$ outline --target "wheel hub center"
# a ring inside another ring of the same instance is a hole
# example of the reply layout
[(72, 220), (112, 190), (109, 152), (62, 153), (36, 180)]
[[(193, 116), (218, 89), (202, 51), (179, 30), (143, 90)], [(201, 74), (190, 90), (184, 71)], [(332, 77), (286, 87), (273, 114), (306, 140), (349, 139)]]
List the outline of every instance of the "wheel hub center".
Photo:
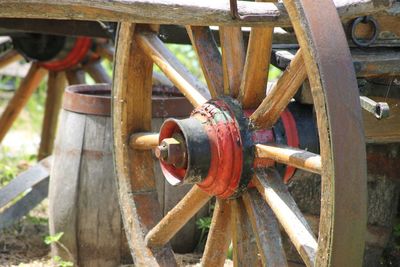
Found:
[(202, 189), (212, 195), (222, 198), (234, 197), (246, 188), (253, 174), (254, 146), (248, 120), (237, 101), (230, 98), (225, 97), (216, 100), (212, 100), (193, 111), (190, 118), (182, 120), (169, 119), (165, 121), (161, 128), (159, 140), (160, 145), (156, 150), (156, 156), (160, 159), (162, 171), (169, 182), (174, 185), (182, 183), (195, 183)]

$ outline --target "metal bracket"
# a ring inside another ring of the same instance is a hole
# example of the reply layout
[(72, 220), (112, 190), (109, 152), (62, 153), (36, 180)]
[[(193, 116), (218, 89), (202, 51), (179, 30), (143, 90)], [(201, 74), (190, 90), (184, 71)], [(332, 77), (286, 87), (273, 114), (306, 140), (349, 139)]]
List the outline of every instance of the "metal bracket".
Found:
[(376, 102), (373, 100), (365, 96), (360, 96), (361, 107), (367, 111), (373, 114), (374, 114), (377, 119), (387, 118), (390, 114), (390, 110), (389, 105), (385, 102)]

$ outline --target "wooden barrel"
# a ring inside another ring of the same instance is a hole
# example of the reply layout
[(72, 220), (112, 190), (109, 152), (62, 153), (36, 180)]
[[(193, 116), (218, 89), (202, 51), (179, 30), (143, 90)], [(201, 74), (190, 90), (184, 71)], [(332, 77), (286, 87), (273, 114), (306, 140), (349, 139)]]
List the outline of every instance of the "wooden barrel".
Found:
[[(122, 263), (127, 263), (131, 259), (124, 232), (118, 202), (118, 198), (113, 178), (114, 172), (112, 153), (112, 134), (110, 112), (110, 88), (106, 85), (80, 85), (68, 87), (64, 96), (63, 105), (58, 132), (55, 143), (54, 160), (49, 187), (49, 216), (50, 234), (65, 233), (60, 241), (64, 245), (53, 244), (52, 253), (74, 262), (79, 266), (117, 266)], [(153, 129), (157, 132), (165, 117), (181, 117), (189, 114), (192, 108), (190, 104), (182, 97), (161, 88), (157, 88), (153, 101)], [(158, 162), (154, 163), (155, 168), (157, 187), (161, 207), (166, 214), (180, 199), (189, 190), (190, 186), (172, 187), (165, 180), (161, 172)], [(196, 247), (200, 233), (195, 224), (196, 218), (207, 215), (207, 210), (203, 210), (184, 227), (171, 242), (177, 252), (191, 252)]]

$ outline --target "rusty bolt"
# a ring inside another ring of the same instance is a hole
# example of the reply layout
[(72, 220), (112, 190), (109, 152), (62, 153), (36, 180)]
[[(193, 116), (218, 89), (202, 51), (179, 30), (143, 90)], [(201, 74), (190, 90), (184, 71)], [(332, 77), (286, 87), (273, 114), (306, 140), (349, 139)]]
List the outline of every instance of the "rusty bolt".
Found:
[(167, 138), (162, 140), (161, 144), (155, 149), (155, 154), (157, 158), (165, 162), (166, 163), (175, 165), (177, 167), (181, 167), (185, 164), (186, 158), (186, 151), (185, 147), (183, 143), (174, 138)]

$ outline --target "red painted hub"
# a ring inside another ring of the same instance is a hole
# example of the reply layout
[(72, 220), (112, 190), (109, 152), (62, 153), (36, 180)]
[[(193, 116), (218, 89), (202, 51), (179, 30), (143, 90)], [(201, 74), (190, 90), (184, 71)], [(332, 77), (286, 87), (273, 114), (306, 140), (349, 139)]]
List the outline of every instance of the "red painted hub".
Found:
[[(190, 118), (183, 120), (170, 119), (165, 121), (160, 130), (159, 143), (162, 144), (157, 151), (163, 173), (168, 181), (174, 185), (181, 183), (195, 183), (203, 190), (209, 194), (222, 198), (227, 198), (236, 196), (247, 187), (253, 174), (254, 167), (272, 166), (276, 163), (271, 160), (254, 160), (254, 143), (271, 143), (275, 142), (273, 129), (253, 131), (249, 129), (248, 117), (253, 111), (242, 111), (238, 102), (229, 98), (224, 98), (210, 101), (193, 111)], [(295, 124), (290, 112), (285, 111), (282, 120), (285, 130), (295, 130)], [(287, 144), (296, 146), (296, 137), (288, 134), (292, 140)], [(184, 146), (185, 155), (176, 156), (174, 151), (182, 151)], [(285, 177), (293, 175), (294, 170), (286, 170)], [(160, 155), (168, 150), (168, 154)], [(179, 162), (172, 160), (179, 158)], [(185, 143), (180, 145), (181, 141)]]
[(100, 57), (96, 54), (92, 53), (94, 54), (89, 53), (93, 42), (91, 38), (85, 37), (78, 37), (75, 42), (71, 50), (68, 52), (66, 56), (60, 59), (57, 59), (41, 63), (39, 65), (51, 71), (61, 71), (69, 69), (74, 67), (80, 63), (85, 60), (96, 60)]

